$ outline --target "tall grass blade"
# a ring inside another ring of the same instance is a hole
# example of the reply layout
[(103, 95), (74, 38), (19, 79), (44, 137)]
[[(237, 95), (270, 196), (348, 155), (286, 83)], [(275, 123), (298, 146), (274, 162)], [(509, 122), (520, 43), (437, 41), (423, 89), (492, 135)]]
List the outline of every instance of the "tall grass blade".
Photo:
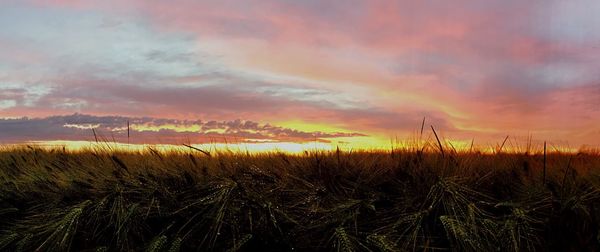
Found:
[(443, 147), (441, 142), (437, 134), (437, 133), (432, 125), (431, 124), (431, 128), (437, 141), (442, 157), (444, 157), (445, 156)]

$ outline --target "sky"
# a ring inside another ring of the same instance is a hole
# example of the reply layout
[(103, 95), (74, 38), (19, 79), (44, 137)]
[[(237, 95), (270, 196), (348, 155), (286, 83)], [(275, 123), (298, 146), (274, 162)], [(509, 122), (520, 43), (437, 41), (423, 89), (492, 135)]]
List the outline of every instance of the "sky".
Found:
[[(388, 146), (391, 139), (409, 139), (419, 132), (424, 117), (428, 137), (432, 125), (444, 139), (487, 144), (501, 142), (507, 135), (516, 142), (529, 138), (574, 147), (600, 145), (600, 17), (600, 2), (595, 0), (468, 0), (446, 1), (273, 0), (168, 1), (116, 0), (94, 1), (52, 0), (0, 0), (0, 143), (18, 143), (32, 141), (92, 141), (96, 132), (103, 138), (124, 142), (168, 144), (230, 142), (257, 143), (320, 143), (370, 148)], [(130, 139), (126, 134), (130, 122)]]

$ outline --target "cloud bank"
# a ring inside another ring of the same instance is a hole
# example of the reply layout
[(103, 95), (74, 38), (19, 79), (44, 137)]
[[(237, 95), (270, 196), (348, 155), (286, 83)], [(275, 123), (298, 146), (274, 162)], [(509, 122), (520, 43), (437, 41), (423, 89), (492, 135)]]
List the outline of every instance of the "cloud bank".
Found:
[(96, 141), (94, 140), (125, 142), (144, 144), (177, 144), (186, 143), (190, 144), (215, 143), (288, 142), (309, 142), (313, 141), (326, 142), (333, 138), (367, 136), (360, 133), (330, 132), (313, 131), (309, 132), (254, 122), (245, 120), (220, 121), (182, 120), (145, 117), (97, 116), (78, 114), (62, 116), (54, 116), (39, 118), (26, 118), (0, 119), (0, 143), (17, 143), (27, 141), (80, 140)]

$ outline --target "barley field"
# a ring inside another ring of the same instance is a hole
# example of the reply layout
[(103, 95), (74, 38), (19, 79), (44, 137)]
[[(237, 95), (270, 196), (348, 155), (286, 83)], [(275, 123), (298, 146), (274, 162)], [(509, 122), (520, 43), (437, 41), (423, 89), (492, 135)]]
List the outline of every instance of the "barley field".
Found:
[(191, 149), (187, 151), (160, 151), (150, 148), (143, 151), (123, 151), (100, 148), (76, 151), (21, 146), (3, 149), (0, 153), (0, 249), (4, 251), (594, 251), (600, 250), (600, 155), (594, 152), (562, 153), (557, 151), (525, 153), (491, 153), (446, 151), (443, 155), (434, 149), (399, 149), (391, 151), (316, 151), (299, 154), (272, 153), (209, 153)]

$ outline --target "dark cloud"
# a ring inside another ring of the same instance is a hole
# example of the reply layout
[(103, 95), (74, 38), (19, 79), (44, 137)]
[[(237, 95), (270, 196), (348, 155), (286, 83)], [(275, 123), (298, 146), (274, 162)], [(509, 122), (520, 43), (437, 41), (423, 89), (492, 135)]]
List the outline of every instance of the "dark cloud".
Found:
[(326, 91), (285, 85), (241, 78), (229, 73), (212, 73), (184, 76), (162, 76), (152, 72), (136, 73), (125, 73), (116, 77), (105, 77), (90, 73), (79, 72), (59, 79), (49, 79), (48, 82), (54, 83), (53, 88), (34, 102), (30, 107), (35, 107), (65, 109), (67, 111), (89, 112), (106, 114), (153, 115), (160, 117), (165, 113), (175, 113), (201, 115), (211, 117), (247, 117), (252, 114), (261, 113), (277, 113), (286, 108), (311, 106), (316, 107), (333, 107), (331, 103), (322, 104), (323, 97), (334, 95)]
[(174, 144), (184, 142), (199, 143), (227, 141), (251, 142), (257, 140), (284, 141), (304, 142), (309, 141), (327, 141), (328, 138), (365, 136), (364, 134), (356, 133), (328, 132), (309, 132), (243, 120), (221, 121), (183, 120), (145, 117), (96, 116), (81, 114), (62, 116), (53, 116), (42, 118), (32, 118), (0, 119), (0, 142), (11, 143), (29, 141), (67, 140), (94, 140), (94, 132), (102, 138), (110, 140), (127, 141), (127, 125), (129, 121), (131, 138), (132, 143), (170, 143)]
[(0, 102), (3, 101), (10, 100), (15, 101), (15, 103), (19, 104), (23, 102), (27, 96), (27, 90), (22, 88), (0, 88)]

